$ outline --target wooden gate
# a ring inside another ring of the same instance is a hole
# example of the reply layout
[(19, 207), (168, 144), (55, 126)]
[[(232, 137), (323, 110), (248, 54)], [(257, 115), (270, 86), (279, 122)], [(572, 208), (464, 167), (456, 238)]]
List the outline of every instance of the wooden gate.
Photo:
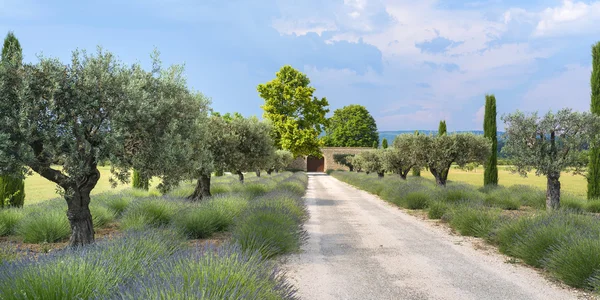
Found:
[(307, 171), (310, 172), (324, 172), (324, 157), (320, 158), (309, 156), (307, 159)]

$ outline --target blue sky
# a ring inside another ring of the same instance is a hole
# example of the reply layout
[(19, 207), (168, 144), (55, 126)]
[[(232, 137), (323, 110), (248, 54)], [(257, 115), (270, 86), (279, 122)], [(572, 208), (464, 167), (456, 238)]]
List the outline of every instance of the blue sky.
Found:
[(307, 74), (320, 97), (327, 97), (332, 111), (350, 104), (364, 104), (376, 119), (380, 130), (436, 129), (440, 119), (447, 120), (449, 130), (482, 129), (484, 94), (493, 92), (497, 98), (499, 115), (519, 110), (543, 112), (569, 107), (579, 111), (588, 110), (590, 99), (591, 45), (600, 39), (600, 1), (534, 0), (522, 1), (487, 0), (475, 1), (397, 0), (393, 1), (377, 0), (280, 0), (228, 1), (206, 0), (58, 1), (0, 0), (0, 32), (14, 31), (23, 46), (26, 61), (35, 61), (38, 53), (67, 60), (75, 48), (94, 50), (98, 44), (117, 54), (123, 62), (149, 64), (149, 54), (155, 46), (159, 49), (165, 64), (185, 63), (190, 86), (212, 98), (214, 109), (221, 112), (238, 111), (245, 115), (262, 115), (256, 85), (272, 79), (281, 66), (289, 64)]

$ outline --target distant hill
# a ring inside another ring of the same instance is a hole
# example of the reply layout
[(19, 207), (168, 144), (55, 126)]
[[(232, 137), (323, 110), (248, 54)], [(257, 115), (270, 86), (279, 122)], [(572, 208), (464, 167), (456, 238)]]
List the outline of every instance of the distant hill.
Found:
[[(379, 131), (379, 134), (380, 142), (385, 138), (387, 139), (389, 143), (391, 143), (397, 135), (404, 134), (414, 134), (415, 130), (402, 130), (398, 131)], [(474, 130), (470, 131), (461, 131), (449, 132), (449, 134), (456, 133), (472, 133), (478, 135), (483, 135), (483, 131), (481, 130)], [(437, 134), (437, 130), (419, 130), (420, 133), (423, 134), (427, 135), (432, 134)], [(499, 131), (498, 133), (497, 131), (497, 135), (499, 138), (505, 133)]]

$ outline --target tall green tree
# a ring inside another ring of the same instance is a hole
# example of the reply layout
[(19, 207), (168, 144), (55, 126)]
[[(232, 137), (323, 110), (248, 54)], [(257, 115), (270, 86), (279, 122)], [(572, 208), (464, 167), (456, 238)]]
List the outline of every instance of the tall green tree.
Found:
[(318, 138), (327, 122), (325, 115), (329, 112), (327, 99), (313, 96), (316, 88), (309, 86), (310, 80), (306, 75), (286, 64), (276, 74), (276, 78), (266, 83), (257, 85), (258, 94), (266, 101), (262, 107), (264, 111), (263, 117), (271, 121), (273, 128), (272, 136), (277, 149), (289, 150), (295, 157), (308, 155), (321, 156), (322, 141)]
[(132, 179), (132, 187), (137, 189), (148, 190), (149, 188), (149, 178), (146, 176), (142, 174), (143, 173), (135, 169), (133, 170)]
[(388, 147), (388, 142), (386, 138), (383, 138), (382, 143), (382, 147), (383, 149), (387, 149)]
[(496, 100), (494, 95), (486, 95), (486, 99), (484, 121), (484, 136), (491, 140), (491, 154), (489, 158), (484, 165), (484, 185), (498, 185), (497, 151), (498, 152), (497, 126), (496, 121), (497, 116), (496, 107)]
[(405, 181), (410, 170), (417, 165), (417, 152), (421, 151), (421, 149), (416, 148), (416, 136), (409, 134), (402, 134), (397, 136), (396, 136), (393, 142), (393, 147), (389, 148), (383, 152), (383, 157), (384, 169), (397, 174)]
[(536, 113), (526, 114), (518, 111), (502, 118), (506, 124), (506, 143), (501, 151), (510, 158), (513, 165), (512, 172), (518, 172), (521, 176), (526, 177), (527, 173), (535, 169), (536, 175), (545, 175), (547, 179), (546, 206), (548, 210), (558, 209), (560, 205), (560, 191), (561, 187), (560, 180), (561, 172), (569, 168), (575, 174), (582, 174), (586, 165), (586, 161), (581, 159), (581, 153), (587, 145), (596, 145), (597, 134), (600, 130), (600, 118), (590, 113), (584, 113), (574, 112), (569, 109), (563, 109), (556, 113), (548, 112), (544, 117), (539, 117)]
[(326, 146), (335, 147), (370, 147), (376, 143), (379, 144), (379, 136), (376, 123), (374, 119), (369, 112), (364, 106), (355, 104), (346, 106), (340, 109), (335, 110), (333, 116), (329, 119), (329, 123), (326, 129), (326, 135), (323, 139)]
[[(7, 36), (5, 37), (0, 60), (0, 100), (8, 104), (17, 102), (21, 91), (23, 78), (22, 51), (19, 41), (12, 32), (8, 32)], [(6, 205), (10, 206), (23, 207), (25, 197), (24, 182), (24, 171), (21, 165), (15, 169), (11, 170), (3, 170), (0, 166), (0, 208)], [(19, 126), (19, 124), (11, 123), (6, 126)]]
[(438, 133), (439, 136), (446, 135), (447, 135), (447, 129), (446, 122), (447, 121), (443, 120), (439, 122)]
[[(67, 215), (72, 231), (69, 245), (76, 246), (92, 243), (94, 239), (92, 216), (89, 208), (90, 194), (100, 178), (98, 163), (108, 161), (113, 168), (113, 175), (118, 181), (127, 182), (132, 167), (152, 175), (160, 175), (165, 182), (175, 182), (186, 162), (184, 153), (189, 153), (186, 141), (194, 132), (188, 129), (200, 115), (203, 104), (187, 89), (181, 68), (175, 67), (164, 70), (157, 67), (156, 60), (152, 72), (145, 71), (138, 65), (126, 66), (116, 60), (112, 54), (99, 49), (95, 55), (75, 51), (69, 64), (64, 64), (57, 59), (41, 58), (39, 62), (24, 66), (24, 91), (17, 101), (7, 105), (5, 101), (0, 101), (2, 117), (0, 121), (0, 165), (8, 169), (26, 166), (43, 177), (57, 184), (61, 190), (67, 205)], [(55, 168), (54, 163), (60, 160), (63, 168)], [(6, 126), (7, 122), (21, 126)]]
[[(412, 167), (412, 175), (416, 177), (420, 177), (421, 175), (421, 167), (416, 165)], [(420, 134), (418, 130), (416, 130), (414, 134), (416, 136), (418, 136)]]
[(368, 173), (377, 173), (378, 178), (383, 178), (385, 174), (384, 159), (384, 149), (378, 149), (376, 150), (372, 150), (364, 151), (356, 155), (353, 159), (359, 161), (360, 168)]
[[(600, 115), (600, 41), (592, 47), (592, 62), (591, 87), (591, 114)], [(588, 199), (600, 199), (600, 147), (594, 147), (590, 149), (589, 165), (587, 177), (588, 182), (587, 193)]]

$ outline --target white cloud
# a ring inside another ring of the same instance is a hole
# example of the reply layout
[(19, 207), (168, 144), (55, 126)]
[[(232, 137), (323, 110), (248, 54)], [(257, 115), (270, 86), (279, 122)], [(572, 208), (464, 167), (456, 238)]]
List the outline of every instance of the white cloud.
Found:
[(591, 71), (591, 66), (573, 65), (567, 65), (565, 71), (559, 75), (539, 82), (523, 95), (522, 105), (520, 109), (528, 111), (539, 111), (543, 113), (549, 110), (556, 110), (567, 107), (571, 108), (578, 111), (584, 111), (589, 110), (590, 100), (590, 87), (589, 83)]
[(600, 2), (593, 2), (589, 4), (582, 2), (575, 2), (571, 0), (565, 0), (560, 7), (549, 7), (540, 13), (540, 19), (535, 30), (534, 35), (539, 36), (548, 36), (566, 34), (593, 32), (598, 32), (600, 28), (597, 23), (600, 19)]
[(295, 34), (299, 36), (304, 35), (310, 32), (318, 33), (316, 34), (320, 35), (326, 31), (333, 31), (337, 29), (335, 23), (331, 21), (322, 19), (321, 20), (311, 19), (276, 19), (272, 21), (272, 26), (276, 28), (282, 34)]

